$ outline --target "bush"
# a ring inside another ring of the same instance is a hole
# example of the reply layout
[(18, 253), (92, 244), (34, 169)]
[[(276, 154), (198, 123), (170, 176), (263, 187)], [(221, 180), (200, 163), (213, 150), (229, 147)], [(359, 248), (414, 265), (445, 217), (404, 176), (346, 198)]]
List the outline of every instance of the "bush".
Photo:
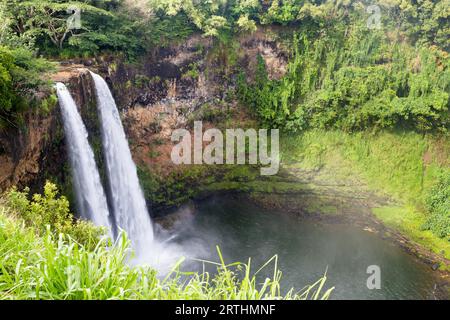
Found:
[(31, 200), (29, 200), (29, 189), (25, 189), (22, 193), (15, 188), (6, 193), (3, 200), (7, 206), (17, 215), (25, 221), (26, 225), (32, 227), (38, 234), (43, 235), (49, 230), (56, 235), (62, 233), (68, 235), (78, 242), (90, 248), (94, 248), (103, 234), (104, 236), (104, 230), (93, 225), (89, 222), (81, 220), (75, 220), (69, 209), (69, 201), (63, 196), (58, 197), (58, 191), (56, 185), (47, 182), (44, 188), (44, 195), (34, 194)]
[(0, 126), (15, 124), (20, 120), (20, 113), (27, 110), (31, 107), (40, 106), (41, 99), (37, 99), (37, 93), (49, 91), (50, 87), (50, 82), (44, 78), (46, 74), (54, 70), (53, 64), (42, 58), (36, 58), (30, 50), (24, 48), (10, 49), (0, 45)]
[(430, 191), (426, 199), (426, 206), (429, 213), (428, 219), (424, 226), (424, 229), (430, 230), (441, 238), (447, 238), (450, 242), (450, 171), (441, 174), (438, 181)]

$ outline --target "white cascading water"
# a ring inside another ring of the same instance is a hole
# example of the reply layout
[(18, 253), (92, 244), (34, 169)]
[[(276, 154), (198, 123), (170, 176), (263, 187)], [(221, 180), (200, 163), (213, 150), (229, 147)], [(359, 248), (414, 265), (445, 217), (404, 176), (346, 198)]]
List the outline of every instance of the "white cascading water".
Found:
[(130, 151), (128, 142), (123, 128), (118, 110), (114, 99), (105, 80), (100, 76), (91, 72), (96, 88), (97, 101), (102, 131), (102, 137), (106, 169), (110, 186), (111, 198), (111, 202), (117, 227), (126, 231), (138, 258), (156, 254), (156, 252), (148, 252), (155, 249), (153, 239), (153, 228), (150, 216), (148, 212), (144, 196), (138, 180), (137, 170)]
[(109, 213), (106, 198), (101, 182), (99, 173), (96, 164), (93, 152), (88, 142), (88, 134), (77, 108), (74, 100), (64, 84), (57, 82), (56, 87), (64, 125), (65, 133), (72, 170), (73, 182), (79, 213), (84, 219), (88, 219), (98, 226), (105, 226), (110, 232), (111, 226), (109, 219)]

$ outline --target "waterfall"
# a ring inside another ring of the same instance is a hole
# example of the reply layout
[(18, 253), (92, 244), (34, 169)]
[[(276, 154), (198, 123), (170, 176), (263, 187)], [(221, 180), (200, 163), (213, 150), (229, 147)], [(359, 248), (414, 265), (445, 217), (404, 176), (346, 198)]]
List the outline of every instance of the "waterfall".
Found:
[(76, 106), (75, 102), (64, 84), (57, 82), (56, 87), (61, 109), (72, 172), (73, 178), (73, 182), (79, 213), (83, 218), (91, 220), (94, 224), (106, 227), (110, 232), (111, 226), (109, 219), (109, 213), (105, 194), (100, 179), (93, 152), (88, 142), (87, 136), (87, 132)]
[(97, 105), (101, 122), (102, 136), (104, 154), (111, 195), (111, 203), (117, 227), (126, 231), (138, 256), (147, 251), (153, 244), (153, 229), (151, 220), (147, 208), (144, 196), (139, 183), (136, 167), (131, 155), (128, 143), (114, 99), (105, 80), (100, 76), (91, 72), (96, 87)]
[[(172, 238), (167, 235), (167, 240), (162, 242), (154, 240), (152, 223), (138, 179), (136, 167), (133, 161), (129, 147), (116, 105), (108, 86), (104, 79), (98, 75), (91, 73), (95, 83), (98, 111), (101, 124), (103, 151), (105, 162), (105, 168), (108, 180), (108, 202), (107, 202), (93, 154), (87, 139), (88, 134), (74, 101), (64, 84), (58, 82), (56, 86), (62, 113), (73, 176), (73, 183), (80, 215), (84, 218), (92, 221), (97, 225), (105, 226), (109, 230), (109, 235), (113, 238), (113, 225), (126, 231), (137, 257), (129, 261), (134, 264), (149, 264), (164, 276), (180, 258), (185, 255), (183, 247), (171, 242)], [(189, 246), (191, 251), (197, 246), (194, 244)], [(160, 230), (160, 236), (165, 237), (165, 232)], [(111, 209), (111, 219), (108, 213)]]

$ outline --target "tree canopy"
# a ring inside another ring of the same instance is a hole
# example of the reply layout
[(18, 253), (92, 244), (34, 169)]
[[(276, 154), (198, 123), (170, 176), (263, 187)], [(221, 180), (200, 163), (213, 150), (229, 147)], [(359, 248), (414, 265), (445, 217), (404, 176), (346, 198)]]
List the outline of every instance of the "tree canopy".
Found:
[(361, 0), (112, 0), (67, 1), (63, 0), (0, 0), (0, 72), (1, 110), (10, 114), (21, 109), (18, 97), (30, 97), (32, 92), (39, 89), (43, 62), (38, 56), (62, 59), (74, 57), (85, 57), (108, 53), (120, 53), (132, 60), (159, 46), (174, 40), (180, 40), (194, 32), (202, 33), (204, 37), (227, 39), (236, 34), (253, 32), (261, 25), (288, 26), (293, 34), (301, 35), (303, 40), (293, 43), (289, 72), (282, 80), (273, 81), (264, 77), (263, 62), (260, 66), (259, 85), (240, 81), (241, 100), (254, 106), (263, 120), (278, 126), (299, 130), (307, 124), (326, 128), (331, 123), (350, 130), (372, 126), (389, 127), (404, 121), (421, 131), (448, 127), (449, 86), (448, 81), (448, 52), (450, 44), (450, 0), (380, 0), (377, 4), (380, 15), (380, 29), (368, 30), (365, 26), (370, 14), (367, 3)]

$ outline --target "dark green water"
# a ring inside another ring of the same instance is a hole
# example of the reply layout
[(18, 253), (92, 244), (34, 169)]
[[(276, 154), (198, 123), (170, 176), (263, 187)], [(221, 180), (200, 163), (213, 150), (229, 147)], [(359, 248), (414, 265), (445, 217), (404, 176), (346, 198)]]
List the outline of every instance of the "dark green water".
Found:
[[(420, 262), (390, 241), (356, 227), (342, 225), (318, 223), (307, 219), (303, 219), (282, 213), (263, 210), (244, 201), (226, 197), (218, 197), (198, 204), (194, 215), (180, 222), (179, 241), (189, 241), (207, 248), (200, 257), (218, 262), (215, 246), (219, 245), (227, 262), (246, 262), (251, 256), (253, 271), (277, 253), (279, 257), (279, 267), (283, 274), (282, 285), (285, 290), (292, 287), (299, 289), (314, 282), (323, 275), (326, 269), (328, 277), (327, 287), (335, 287), (331, 299), (429, 299), (442, 298), (442, 292), (438, 293), (435, 287), (437, 279), (430, 267)], [(366, 283), (369, 276), (366, 272), (369, 265), (378, 265), (381, 270), (381, 289), (368, 289)], [(266, 272), (269, 276), (271, 268)]]

